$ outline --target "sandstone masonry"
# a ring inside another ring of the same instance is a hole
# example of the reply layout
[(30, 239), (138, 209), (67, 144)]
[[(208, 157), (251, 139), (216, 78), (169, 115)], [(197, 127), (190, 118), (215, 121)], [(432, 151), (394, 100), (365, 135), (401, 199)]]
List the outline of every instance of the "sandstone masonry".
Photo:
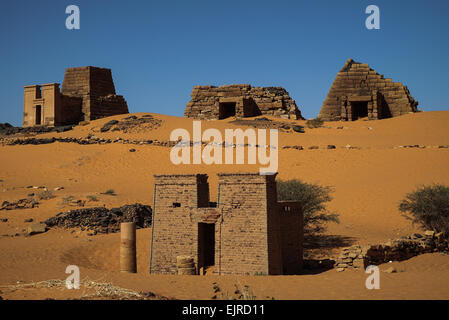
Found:
[(366, 117), (371, 120), (393, 117), (417, 111), (418, 102), (411, 96), (408, 88), (400, 83), (394, 82), (390, 79), (385, 79), (383, 75), (379, 74), (367, 65), (349, 59), (337, 75), (322, 106), (319, 117), (326, 121), (345, 120), (355, 120)]
[(270, 274), (295, 274), (301, 269), (303, 258), (303, 217), (296, 202), (277, 202), (275, 175), (243, 174), (244, 173), (226, 174), (218, 174), (218, 201), (215, 205), (209, 201), (209, 191), (208, 176), (203, 174), (189, 175), (155, 175), (152, 239), (151, 245), (150, 274), (178, 274), (177, 257), (192, 257), (196, 274), (204, 274), (204, 270), (213, 267), (213, 273), (218, 275), (231, 274), (245, 275)]
[(114, 115), (128, 113), (128, 109), (127, 104), (123, 96), (116, 95), (115, 89), (110, 69), (87, 66), (66, 69), (64, 80), (61, 93), (58, 83), (24, 86), (24, 109), (23, 126), (26, 127), (39, 125), (52, 126), (58, 126), (76, 124), (81, 121), (86, 121)]
[(295, 102), (284, 88), (280, 87), (253, 87), (248, 84), (234, 84), (232, 85), (224, 85), (219, 87), (213, 86), (195, 86), (191, 94), (191, 101), (187, 103), (184, 114), (186, 117), (198, 119), (222, 119), (233, 116), (240, 117), (250, 117), (260, 115), (271, 115), (287, 119), (302, 119), (301, 114)]

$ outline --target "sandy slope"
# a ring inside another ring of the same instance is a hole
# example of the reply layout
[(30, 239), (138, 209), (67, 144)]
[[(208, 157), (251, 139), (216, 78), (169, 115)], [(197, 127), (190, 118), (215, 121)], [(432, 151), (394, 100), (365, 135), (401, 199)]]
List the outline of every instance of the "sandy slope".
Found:
[[(302, 145), (305, 150), (279, 149), (279, 179), (297, 178), (309, 182), (332, 186), (335, 191), (329, 207), (340, 214), (341, 224), (329, 226), (328, 234), (348, 237), (348, 243), (375, 243), (408, 234), (416, 230), (397, 210), (397, 204), (405, 194), (421, 184), (441, 183), (449, 184), (449, 149), (438, 148), (439, 145), (449, 145), (449, 111), (412, 114), (380, 121), (328, 122), (325, 128), (306, 129), (306, 133), (279, 133), (280, 147), (287, 145)], [(150, 291), (178, 298), (195, 298), (208, 299), (213, 295), (212, 282), (217, 281), (232, 292), (234, 283), (249, 284), (259, 298), (269, 296), (277, 299), (318, 298), (346, 299), (371, 298), (449, 298), (449, 257), (439, 254), (427, 254), (398, 264), (398, 268), (405, 271), (395, 274), (382, 274), (381, 290), (375, 292), (366, 290), (364, 286), (366, 275), (361, 271), (346, 271), (340, 274), (333, 270), (314, 275), (271, 277), (208, 277), (149, 276), (147, 272), (150, 242), (150, 230), (138, 230), (138, 256), (139, 270), (137, 275), (123, 275), (118, 272), (118, 234), (90, 236), (63, 230), (52, 230), (46, 233), (28, 238), (22, 236), (0, 238), (0, 285), (51, 279), (65, 279), (65, 267), (69, 264), (80, 265), (82, 278), (99, 279), (127, 288)], [(259, 165), (192, 165), (174, 166), (169, 159), (170, 148), (147, 145), (110, 144), (104, 145), (79, 145), (71, 143), (54, 143), (40, 146), (0, 146), (0, 201), (19, 199), (34, 191), (25, 187), (32, 185), (52, 188), (63, 185), (63, 190), (53, 192), (57, 198), (41, 202), (39, 208), (8, 211), (0, 211), (0, 218), (8, 218), (8, 222), (0, 224), (0, 235), (20, 233), (28, 224), (23, 221), (28, 218), (40, 221), (71, 208), (61, 204), (61, 198), (71, 196), (81, 200), (94, 194), (100, 202), (87, 202), (89, 206), (104, 205), (108, 207), (136, 202), (152, 204), (153, 174), (168, 173), (208, 173), (212, 200), (216, 197), (217, 180), (216, 172), (257, 172)], [(65, 133), (40, 135), (40, 137), (58, 136), (86, 137), (89, 133), (108, 138), (169, 140), (170, 132), (177, 127), (192, 131), (192, 120), (160, 115), (153, 115), (164, 122), (158, 129), (125, 134), (115, 132), (101, 133), (97, 131), (107, 121), (126, 117), (120, 116), (94, 121), (90, 124)], [(75, 297), (80, 294), (64, 290), (20, 290), (12, 293), (0, 287), (0, 296), (11, 298)], [(237, 128), (227, 120), (202, 122), (203, 130), (207, 128)], [(116, 197), (99, 194), (111, 188), (117, 192)], [(397, 148), (405, 145), (421, 145), (427, 148)], [(311, 145), (320, 146), (319, 150), (308, 150)], [(330, 144), (336, 145), (336, 150), (325, 149)], [(304, 121), (284, 121), (304, 125)], [(345, 149), (348, 144), (359, 149)], [(129, 152), (130, 147), (137, 150), (133, 153)]]

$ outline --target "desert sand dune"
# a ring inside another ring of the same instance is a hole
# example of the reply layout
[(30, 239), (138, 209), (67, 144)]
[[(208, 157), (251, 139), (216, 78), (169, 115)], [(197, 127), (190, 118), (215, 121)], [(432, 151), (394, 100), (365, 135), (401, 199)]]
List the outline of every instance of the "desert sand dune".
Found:
[[(273, 297), (277, 299), (449, 299), (449, 256), (438, 253), (421, 255), (406, 261), (393, 263), (400, 272), (392, 274), (382, 273), (381, 290), (367, 290), (364, 284), (367, 275), (361, 270), (349, 270), (339, 273), (332, 269), (315, 275), (251, 277), (213, 276), (149, 276), (148, 271), (151, 229), (138, 230), (137, 250), (138, 274), (120, 274), (119, 269), (119, 234), (87, 236), (87, 232), (56, 229), (30, 237), (23, 236), (22, 231), (30, 224), (23, 221), (31, 218), (36, 222), (43, 221), (63, 211), (75, 208), (63, 202), (64, 197), (85, 200), (85, 206), (98, 206), (115, 207), (136, 202), (153, 205), (153, 174), (196, 173), (208, 173), (212, 202), (216, 199), (217, 181), (216, 172), (257, 172), (260, 165), (175, 165), (170, 162), (170, 147), (163, 146), (116, 143), (84, 145), (56, 142), (50, 144), (32, 145), (0, 146), (0, 202), (17, 200), (39, 191), (28, 186), (42, 186), (53, 192), (55, 198), (41, 201), (37, 208), (0, 211), (0, 218), (8, 220), (0, 224), (0, 243), (0, 286), (54, 279), (66, 279), (65, 268), (69, 263), (80, 266), (82, 280), (86, 277), (137, 291), (149, 291), (168, 297), (183, 299), (209, 299), (213, 296), (212, 283), (217, 281), (224, 290), (233, 291), (234, 284), (249, 285), (258, 298)], [(350, 238), (353, 244), (366, 244), (383, 242), (419, 231), (418, 226), (414, 226), (398, 212), (397, 205), (404, 195), (420, 185), (436, 183), (449, 184), (449, 149), (439, 146), (449, 146), (449, 111), (415, 113), (385, 120), (345, 122), (326, 122), (322, 128), (307, 129), (305, 121), (270, 119), (288, 124), (305, 126), (305, 133), (279, 132), (279, 179), (300, 179), (307, 182), (330, 186), (334, 189), (329, 207), (340, 214), (340, 224), (330, 224), (326, 234)], [(130, 115), (115, 116), (95, 121), (67, 132), (42, 134), (36, 137), (86, 137), (90, 134), (99, 138), (168, 141), (172, 130), (182, 128), (192, 131), (192, 119), (153, 114), (154, 118), (163, 120), (159, 128), (137, 128), (128, 132), (100, 132), (100, 128), (111, 119), (123, 119)], [(73, 298), (80, 297), (81, 293), (64, 289), (20, 289), (15, 291), (2, 287), (0, 293), (3, 298), (14, 299)], [(202, 129), (216, 128), (222, 131), (227, 128), (239, 128), (228, 120), (202, 121)], [(102, 194), (108, 189), (114, 189), (116, 196)], [(303, 150), (282, 147), (302, 145)], [(99, 201), (89, 201), (87, 196), (95, 196)], [(336, 149), (328, 149), (327, 145), (335, 145)], [(308, 149), (316, 145), (319, 149)], [(64, 189), (54, 191), (57, 186)]]

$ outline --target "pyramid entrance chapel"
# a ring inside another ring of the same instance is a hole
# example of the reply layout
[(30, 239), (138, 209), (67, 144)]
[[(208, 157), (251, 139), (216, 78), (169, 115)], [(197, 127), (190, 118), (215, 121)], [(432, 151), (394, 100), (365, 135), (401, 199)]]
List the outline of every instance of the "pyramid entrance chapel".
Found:
[(211, 270), (214, 275), (265, 275), (296, 274), (301, 271), (303, 260), (303, 229), (304, 219), (300, 203), (295, 201), (278, 201), (275, 175), (261, 175), (257, 173), (218, 173), (218, 190), (216, 203), (210, 202), (208, 176), (203, 174), (155, 175), (153, 217), (150, 256), (150, 274), (188, 274), (179, 272), (183, 269), (178, 263), (179, 257), (191, 257), (191, 274), (204, 275), (206, 270)]
[(111, 69), (88, 66), (86, 67), (78, 67), (66, 69), (61, 93), (58, 83), (53, 83), (38, 85), (30, 85), (24, 87), (24, 104), (23, 127), (38, 126), (57, 126), (77, 124), (81, 121), (87, 121), (115, 115), (128, 113), (128, 107), (125, 99), (121, 96), (116, 94)]
[(368, 64), (359, 63), (349, 59), (338, 73), (333, 83), (323, 104), (318, 117), (326, 121), (353, 121), (362, 118), (368, 118), (369, 120), (380, 119), (398, 116), (409, 113), (417, 112), (417, 108), (418, 102), (410, 94), (408, 88), (401, 83), (392, 81), (370, 68)]

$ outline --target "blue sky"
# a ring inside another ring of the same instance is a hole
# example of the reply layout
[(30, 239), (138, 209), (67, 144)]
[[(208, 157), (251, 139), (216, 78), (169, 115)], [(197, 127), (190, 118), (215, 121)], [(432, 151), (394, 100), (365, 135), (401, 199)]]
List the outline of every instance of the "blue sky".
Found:
[[(31, 1), (16, 0), (2, 2), (0, 10), (0, 90), (1, 94), (0, 121), (21, 126), (23, 107), (23, 85), (62, 82), (65, 68), (90, 65), (111, 68), (118, 94), (124, 95), (131, 112), (151, 112), (182, 116), (193, 85), (248, 83), (257, 86), (284, 86), (296, 102), (306, 118), (316, 117), (336, 74), (348, 58), (367, 63), (378, 72), (407, 85), (422, 110), (449, 110), (447, 95), (449, 87), (449, 1), (391, 1), (362, 1), (358, 0), (326, 1), (262, 1), (213, 1), (122, 1), (100, 0), (78, 1), (49, 0)], [(365, 8), (372, 3), (380, 8), (380, 30), (365, 29)], [(71, 4), (79, 5), (81, 30), (67, 30), (65, 7)]]

